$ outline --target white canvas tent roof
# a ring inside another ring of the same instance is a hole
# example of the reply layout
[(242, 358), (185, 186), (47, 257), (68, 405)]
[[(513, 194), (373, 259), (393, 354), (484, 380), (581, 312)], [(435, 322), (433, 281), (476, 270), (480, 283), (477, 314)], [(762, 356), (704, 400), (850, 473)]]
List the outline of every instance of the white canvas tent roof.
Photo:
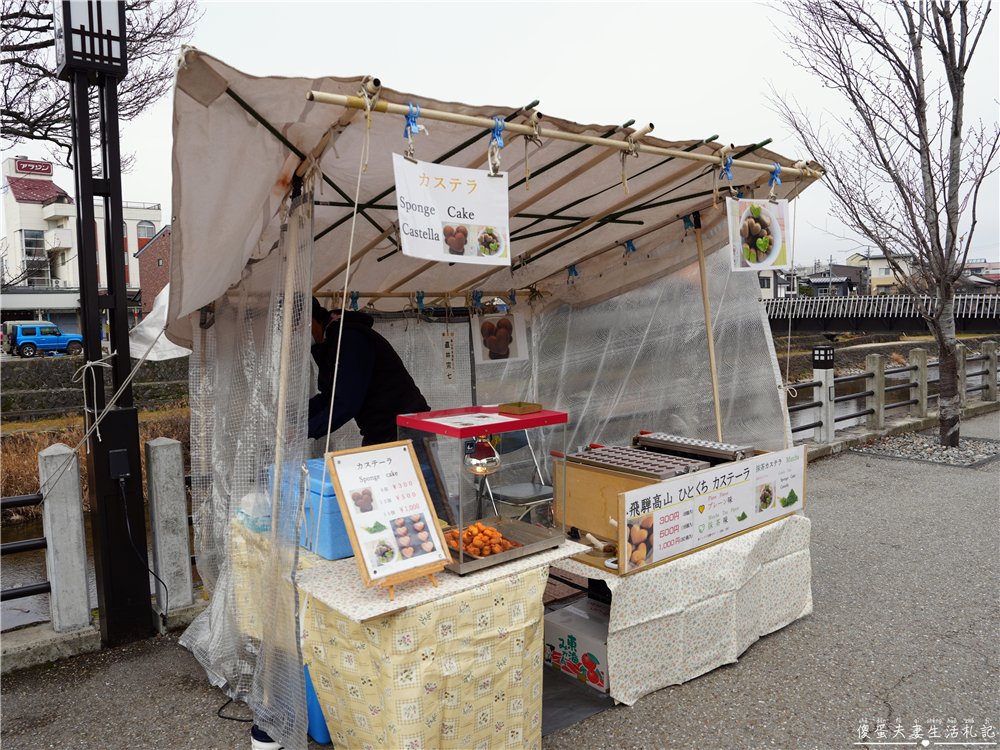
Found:
[[(619, 151), (547, 138), (529, 147), (530, 191), (525, 183), (524, 140), (508, 134), (500, 168), (509, 172), (513, 271), (502, 267), (485, 279), (483, 266), (426, 262), (396, 253), (391, 223), (397, 219), (391, 153), (406, 150), (402, 117), (376, 113), (371, 118), (370, 157), (360, 185), (361, 210), (357, 218), (353, 246), (355, 254), (389, 229), (389, 233), (354, 265), (349, 289), (363, 292), (466, 291), (537, 287), (550, 293), (545, 304), (589, 305), (656, 280), (696, 260), (696, 243), (685, 238), (683, 216), (700, 209), (709, 252), (725, 243), (724, 204), (712, 210), (712, 191), (718, 185), (724, 198), (729, 181), (718, 179), (718, 166), (649, 154), (627, 159), (628, 195), (624, 189)], [(173, 247), (167, 336), (176, 343), (191, 346), (189, 315), (218, 298), (239, 279), (250, 259), (268, 254), (279, 236), (279, 209), (303, 154), (310, 153), (333, 126), (333, 144), (322, 157), (323, 193), (317, 195), (314, 282), (323, 279), (346, 262), (354, 192), (365, 127), (365, 113), (306, 100), (309, 90), (356, 95), (363, 78), (259, 78), (246, 75), (193, 48), (183, 51), (175, 92), (173, 172)], [(429, 134), (414, 137), (419, 160), (485, 169), (488, 130), (445, 122), (427, 122)], [(434, 100), (382, 87), (380, 100), (484, 117), (500, 116), (521, 124), (531, 114), (510, 106), (477, 106)], [(583, 125), (544, 115), (544, 128), (620, 140), (635, 131), (607, 125)], [(768, 173), (735, 167), (732, 185), (761, 197), (767, 194)], [(794, 161), (752, 144), (733, 148), (732, 155), (744, 160), (790, 167)], [(698, 141), (665, 141), (646, 135), (640, 143), (713, 155), (723, 145)], [(784, 178), (777, 197), (794, 197), (813, 180)], [(408, 300), (381, 298), (380, 309), (401, 309)], [(628, 263), (623, 263), (623, 244), (632, 238), (637, 251)], [(342, 274), (328, 280), (322, 290), (335, 291), (344, 287)], [(575, 265), (574, 284), (566, 284), (569, 265)]]

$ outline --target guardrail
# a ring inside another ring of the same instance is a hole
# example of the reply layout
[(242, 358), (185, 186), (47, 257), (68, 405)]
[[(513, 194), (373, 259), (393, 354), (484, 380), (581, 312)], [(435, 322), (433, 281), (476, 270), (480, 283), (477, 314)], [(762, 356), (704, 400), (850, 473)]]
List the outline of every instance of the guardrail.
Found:
[[(13, 588), (0, 590), (0, 602), (12, 600), (51, 592), (51, 583), (47, 580), (42, 582)], [(4, 556), (12, 554), (47, 548), (47, 540), (44, 536), (39, 538), (0, 544), (0, 555)], [(26, 495), (9, 497), (0, 499), (0, 509), (5, 510), (38, 505), (43, 502), (44, 498), (41, 494)]]
[[(867, 429), (878, 430), (884, 428), (886, 411), (908, 407), (912, 416), (927, 417), (929, 403), (940, 394), (928, 394), (929, 386), (940, 383), (940, 378), (928, 379), (928, 369), (938, 366), (938, 362), (928, 362), (926, 349), (912, 349), (910, 354), (912, 365), (887, 369), (885, 356), (878, 354), (867, 355), (865, 373), (834, 378), (832, 368), (814, 370), (817, 379), (803, 383), (790, 384), (797, 390), (813, 388), (813, 400), (788, 407), (788, 413), (816, 410), (819, 419), (792, 428), (793, 434), (815, 429), (814, 438), (821, 443), (833, 443), (838, 423), (865, 417)], [(968, 356), (966, 346), (958, 344), (958, 390), (961, 407), (967, 407), (969, 394), (982, 392), (982, 401), (998, 401), (997, 370), (997, 342), (985, 342), (981, 355)], [(865, 408), (834, 417), (834, 404), (865, 399)], [(836, 395), (837, 385), (864, 380), (868, 386), (863, 392)], [(909, 382), (885, 386), (885, 375), (900, 375), (908, 373), (910, 377)], [(916, 392), (911, 398), (887, 404), (885, 395), (896, 392), (913, 393), (915, 388)], [(984, 369), (968, 372), (968, 364), (984, 361)], [(984, 383), (969, 387), (968, 379), (982, 376)]]
[[(7, 509), (42, 504), (44, 537), (1, 544), (3, 555), (46, 549), (46, 581), (3, 590), (0, 599), (5, 601), (49, 593), (49, 607), (53, 630), (58, 633), (76, 631), (89, 627), (91, 623), (87, 575), (87, 563), (78, 453), (65, 444), (57, 443), (38, 453), (39, 477), (43, 493), (4, 498), (0, 502), (0, 508)], [(59, 549), (59, 555), (52, 554), (52, 549)]]

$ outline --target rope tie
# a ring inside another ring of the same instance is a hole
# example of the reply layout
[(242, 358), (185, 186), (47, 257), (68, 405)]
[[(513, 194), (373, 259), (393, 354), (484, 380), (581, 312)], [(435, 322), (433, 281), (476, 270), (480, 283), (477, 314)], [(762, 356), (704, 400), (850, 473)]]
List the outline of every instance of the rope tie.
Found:
[(420, 106), (409, 102), (409, 112), (406, 118), (403, 135), (408, 139), (408, 146), (404, 157), (410, 161), (415, 162), (414, 153), (414, 146), (413, 135), (422, 131), (425, 135), (429, 134), (425, 126), (416, 122), (420, 115)]
[(525, 179), (526, 191), (530, 191), (530, 178), (529, 155), (529, 151), (528, 147), (529, 143), (534, 143), (539, 149), (542, 145), (540, 134), (541, 132), (541, 127), (540, 123), (535, 123), (535, 133), (532, 135), (524, 135), (525, 155), (525, 171), (526, 175)]
[[(97, 400), (96, 395), (96, 374), (93, 368), (100, 367), (111, 369), (113, 365), (108, 361), (116, 356), (116, 351), (94, 361), (89, 361), (75, 371), (72, 382), (81, 382), (84, 400), (84, 406), (85, 412), (88, 407), (87, 393), (86, 388), (86, 374), (90, 372), (93, 395), (93, 402), (95, 413)], [(99, 442), (103, 441), (102, 440), (98, 422), (95, 433)], [(88, 442), (87, 447), (87, 452), (90, 453), (90, 447)]]
[(489, 176), (494, 177), (499, 177), (500, 157), (500, 151), (504, 146), (502, 134), (505, 124), (502, 118), (498, 117), (493, 117), (494, 126), (491, 132), (488, 153)]
[(631, 136), (627, 138), (628, 148), (622, 150), (620, 155), (622, 167), (622, 183), (625, 189), (626, 195), (630, 194), (627, 182), (627, 158), (631, 156), (639, 158), (638, 145)]
[(371, 113), (378, 101), (380, 94), (380, 88), (373, 97), (370, 97), (364, 85), (358, 94), (363, 98), (365, 103), (366, 125), (365, 133), (362, 151), (362, 172), (366, 171), (368, 165), (369, 155), (371, 120)]

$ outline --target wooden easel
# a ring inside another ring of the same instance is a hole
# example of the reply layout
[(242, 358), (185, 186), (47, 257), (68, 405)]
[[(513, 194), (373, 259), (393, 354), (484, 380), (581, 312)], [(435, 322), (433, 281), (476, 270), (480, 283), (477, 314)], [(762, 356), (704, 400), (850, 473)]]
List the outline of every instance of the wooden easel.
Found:
[(437, 587), (438, 583), (434, 576), (434, 574), (444, 570), (446, 566), (443, 562), (434, 563), (409, 571), (392, 575), (378, 581), (377, 584), (379, 588), (384, 588), (388, 587), (389, 591), (390, 601), (394, 601), (394, 585), (406, 581), (412, 580), (426, 575), (434, 586)]

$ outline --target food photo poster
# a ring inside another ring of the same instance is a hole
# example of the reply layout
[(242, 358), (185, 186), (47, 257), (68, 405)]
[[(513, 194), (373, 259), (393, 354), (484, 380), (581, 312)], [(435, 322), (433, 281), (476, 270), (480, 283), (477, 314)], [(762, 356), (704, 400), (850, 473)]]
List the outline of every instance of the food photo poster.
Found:
[(342, 492), (341, 508), (346, 511), (344, 521), (353, 529), (355, 555), (359, 556), (369, 580), (376, 580), (435, 562), (448, 560), (433, 511), (417, 472), (410, 440), (380, 447), (327, 454), (328, 467), (335, 476), (338, 492)]
[(528, 352), (526, 325), (523, 313), (512, 311), (501, 314), (492, 314), (475, 317), (471, 322), (473, 329), (473, 352), (476, 365), (528, 360)]
[(737, 200), (729, 198), (726, 202), (733, 271), (758, 271), (771, 269), (790, 268), (791, 238), (786, 229), (788, 225), (788, 200), (748, 199)]

